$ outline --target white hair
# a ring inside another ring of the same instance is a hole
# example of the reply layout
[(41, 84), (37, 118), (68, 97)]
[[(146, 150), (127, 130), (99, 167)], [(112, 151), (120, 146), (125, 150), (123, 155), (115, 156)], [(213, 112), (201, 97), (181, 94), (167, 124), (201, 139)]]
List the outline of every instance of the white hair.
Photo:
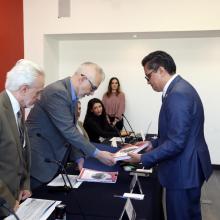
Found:
[(32, 87), (33, 84), (38, 75), (44, 75), (44, 71), (35, 63), (29, 60), (21, 59), (22, 60), (18, 60), (16, 63), (12, 68), (7, 74), (5, 85), (5, 88), (9, 90), (10, 91), (16, 91), (23, 85), (27, 85), (31, 87)]
[(85, 62), (81, 64), (76, 71), (75, 74), (80, 74), (84, 73), (86, 67), (90, 66), (94, 68), (96, 71), (96, 73), (99, 73), (101, 75), (102, 79), (103, 82), (105, 78), (105, 74), (103, 70), (98, 64), (91, 62)]

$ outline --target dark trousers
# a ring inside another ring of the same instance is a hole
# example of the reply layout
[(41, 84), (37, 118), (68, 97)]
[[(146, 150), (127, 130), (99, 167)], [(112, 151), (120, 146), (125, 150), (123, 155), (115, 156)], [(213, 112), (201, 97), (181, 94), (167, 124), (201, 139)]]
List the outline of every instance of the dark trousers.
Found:
[(202, 220), (201, 213), (200, 199), (201, 195), (201, 187), (197, 187), (197, 188), (186, 189), (182, 189), (174, 190), (166, 189), (166, 204), (167, 216), (167, 220)]

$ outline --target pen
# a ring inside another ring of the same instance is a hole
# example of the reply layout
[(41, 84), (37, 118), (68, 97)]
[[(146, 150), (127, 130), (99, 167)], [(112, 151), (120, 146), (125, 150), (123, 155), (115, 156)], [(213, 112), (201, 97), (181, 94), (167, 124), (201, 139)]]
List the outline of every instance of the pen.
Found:
[(125, 199), (125, 197), (121, 195), (113, 195), (114, 197), (121, 198)]
[(57, 202), (55, 201), (53, 201), (43, 212), (40, 217), (40, 218), (43, 217), (44, 214)]

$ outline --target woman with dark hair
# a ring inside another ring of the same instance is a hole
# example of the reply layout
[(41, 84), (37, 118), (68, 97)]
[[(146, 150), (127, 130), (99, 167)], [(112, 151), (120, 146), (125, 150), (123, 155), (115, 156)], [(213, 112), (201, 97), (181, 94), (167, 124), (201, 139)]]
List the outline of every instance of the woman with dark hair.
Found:
[(109, 82), (108, 86), (108, 90), (104, 95), (102, 100), (106, 110), (107, 118), (108, 121), (110, 125), (115, 126), (118, 130), (122, 130), (123, 126), (123, 119), (122, 115), (124, 114), (125, 110), (125, 97), (124, 93), (120, 90), (120, 83), (117, 77), (112, 77)]
[[(106, 115), (105, 109), (103, 104), (100, 99), (94, 98), (88, 102), (88, 104), (87, 111), (83, 125), (88, 135), (91, 142), (101, 143), (100, 139), (103, 138), (110, 138), (114, 137), (119, 136), (119, 131), (117, 131), (117, 129), (110, 126), (107, 120)], [(125, 135), (125, 132), (121, 132), (121, 135)]]

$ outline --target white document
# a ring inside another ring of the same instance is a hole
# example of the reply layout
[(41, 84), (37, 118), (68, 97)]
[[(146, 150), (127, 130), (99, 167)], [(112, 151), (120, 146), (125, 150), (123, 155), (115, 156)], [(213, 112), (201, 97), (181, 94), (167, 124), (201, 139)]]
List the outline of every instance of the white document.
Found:
[(124, 198), (128, 198), (138, 200), (143, 200), (144, 198), (144, 194), (129, 193), (124, 193), (123, 196)]
[[(64, 182), (61, 174), (60, 174), (50, 182), (47, 185), (47, 186), (51, 186), (55, 187), (64, 186)], [(76, 175), (68, 175), (70, 181), (73, 187), (74, 188), (78, 188), (81, 184), (83, 182), (78, 182), (77, 180), (78, 176)], [(71, 186), (70, 185), (66, 177), (66, 175), (63, 175), (64, 178), (66, 182), (67, 186)]]
[(122, 138), (118, 137), (114, 137), (110, 139), (111, 143), (112, 141), (121, 142), (123, 141), (121, 140), (125, 141), (125, 138), (121, 137)]
[[(61, 201), (50, 200), (36, 199), (32, 198), (28, 198), (22, 203), (21, 204), (19, 208), (16, 212), (16, 213), (21, 220), (46, 220), (50, 215), (53, 211), (57, 205), (61, 203)], [(16, 220), (14, 216), (10, 215), (9, 217), (5, 218), (5, 220)]]
[(117, 143), (116, 138), (112, 138), (111, 145), (113, 147), (117, 147)]
[(136, 172), (145, 173), (149, 173), (147, 174), (152, 173), (153, 173), (153, 169), (151, 168), (149, 169), (136, 169)]

